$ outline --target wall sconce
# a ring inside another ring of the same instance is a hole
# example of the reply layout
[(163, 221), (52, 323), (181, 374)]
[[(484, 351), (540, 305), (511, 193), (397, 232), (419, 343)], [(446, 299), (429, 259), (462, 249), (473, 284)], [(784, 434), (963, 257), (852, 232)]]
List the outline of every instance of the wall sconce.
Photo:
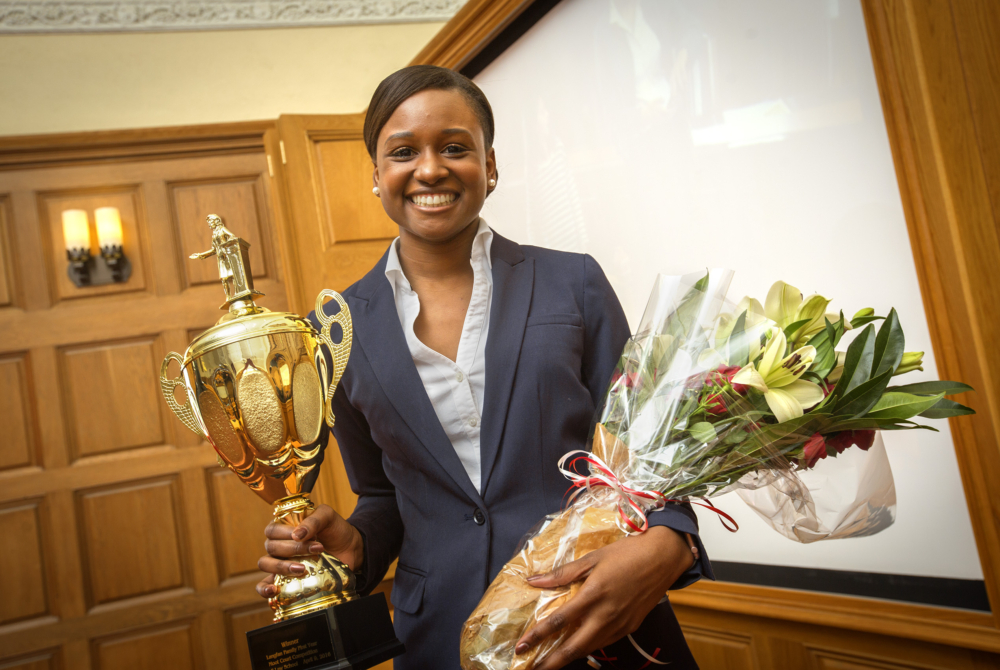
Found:
[(77, 287), (94, 286), (127, 281), (131, 273), (131, 266), (123, 251), (123, 235), (119, 210), (114, 207), (103, 207), (95, 210), (98, 245), (101, 252), (101, 263), (91, 255), (91, 240), (88, 214), (85, 210), (75, 209), (62, 211), (63, 233), (69, 265), (67, 273)]

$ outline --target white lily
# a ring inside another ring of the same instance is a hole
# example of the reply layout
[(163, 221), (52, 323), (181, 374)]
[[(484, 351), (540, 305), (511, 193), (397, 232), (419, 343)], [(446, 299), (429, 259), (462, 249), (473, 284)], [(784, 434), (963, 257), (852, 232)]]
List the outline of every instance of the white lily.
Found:
[[(793, 323), (807, 319), (810, 320), (797, 329), (793, 336), (793, 346), (800, 346), (825, 328), (826, 319), (835, 324), (840, 319), (839, 315), (825, 312), (830, 300), (818, 294), (812, 295), (804, 299), (800, 290), (779, 280), (771, 288), (767, 294), (765, 314), (783, 329)], [(850, 330), (849, 322), (845, 321), (845, 329)]]
[(752, 362), (743, 368), (733, 377), (732, 382), (754, 387), (763, 393), (768, 406), (774, 414), (779, 423), (802, 416), (805, 410), (811, 408), (823, 399), (823, 390), (816, 384), (799, 378), (809, 367), (817, 355), (813, 346), (804, 346), (785, 356), (787, 340), (781, 327), (771, 329), (771, 336), (757, 365)]

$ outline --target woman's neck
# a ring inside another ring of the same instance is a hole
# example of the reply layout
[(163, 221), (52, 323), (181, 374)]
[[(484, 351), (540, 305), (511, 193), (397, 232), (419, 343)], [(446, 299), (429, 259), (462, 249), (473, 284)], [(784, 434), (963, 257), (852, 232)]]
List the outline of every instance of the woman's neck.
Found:
[(404, 274), (416, 291), (419, 284), (446, 282), (473, 276), (473, 272), (470, 262), (472, 248), (478, 229), (478, 217), (452, 239), (442, 242), (429, 242), (413, 235), (404, 229), (400, 229), (400, 239), (398, 253), (401, 266)]

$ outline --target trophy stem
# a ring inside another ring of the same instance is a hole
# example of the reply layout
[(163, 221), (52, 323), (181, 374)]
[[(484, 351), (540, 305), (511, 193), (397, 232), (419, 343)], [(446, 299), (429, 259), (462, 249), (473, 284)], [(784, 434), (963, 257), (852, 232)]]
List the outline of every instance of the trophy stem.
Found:
[[(337, 604), (357, 599), (355, 576), (343, 562), (325, 552), (319, 555), (306, 555), (294, 557), (295, 561), (303, 564), (306, 569), (301, 576), (276, 576), (275, 583), (279, 593), (268, 600), (277, 622), (325, 609)], [(305, 492), (280, 499), (275, 502), (274, 520), (295, 528), (316, 508)]]

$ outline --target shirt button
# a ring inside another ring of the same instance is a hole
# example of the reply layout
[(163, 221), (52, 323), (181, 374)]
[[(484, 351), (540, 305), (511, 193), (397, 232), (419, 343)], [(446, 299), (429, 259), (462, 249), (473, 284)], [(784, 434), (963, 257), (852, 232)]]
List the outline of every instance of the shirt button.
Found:
[(477, 525), (483, 526), (486, 521), (486, 517), (482, 510), (478, 508), (476, 508), (473, 515), (473, 519)]
[(469, 420), (469, 425), (474, 428), (479, 424), (478, 419), (475, 417), (471, 417)]
[(464, 379), (464, 374), (460, 371), (456, 373), (456, 378), (458, 382), (462, 382)]

